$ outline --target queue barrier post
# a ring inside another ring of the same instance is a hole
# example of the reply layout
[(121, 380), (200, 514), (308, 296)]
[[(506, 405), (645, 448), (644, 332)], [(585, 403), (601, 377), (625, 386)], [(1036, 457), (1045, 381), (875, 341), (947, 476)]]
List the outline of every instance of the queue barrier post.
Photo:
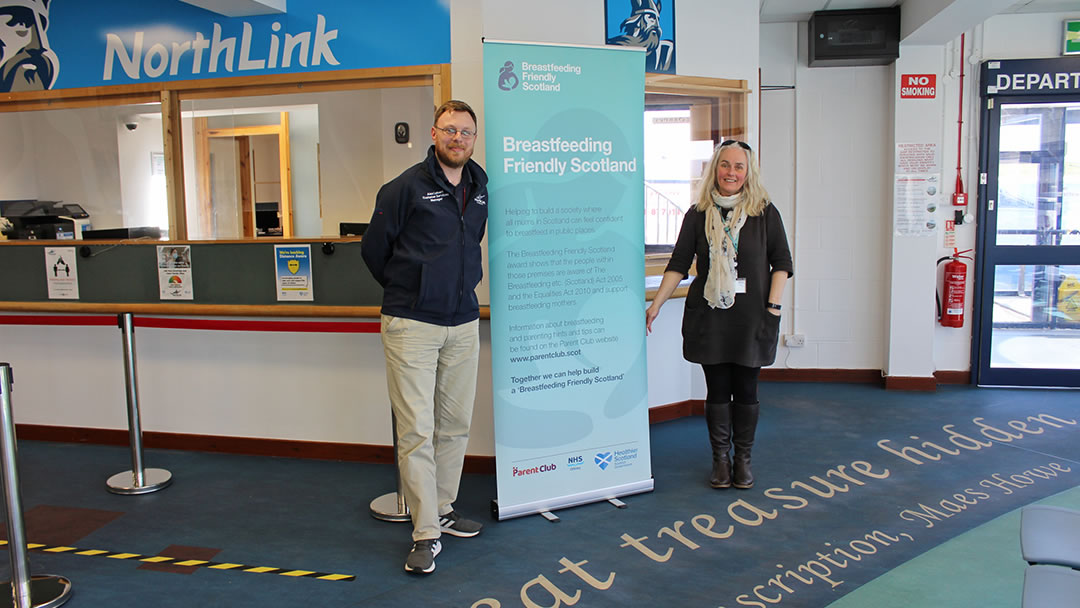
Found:
[(411, 521), (411, 515), (406, 502), (405, 497), (401, 490), (400, 470), (398, 464), (396, 417), (392, 413), (392, 430), (396, 491), (379, 496), (370, 503), (370, 512), (373, 518), (390, 522), (404, 522)]
[(12, 589), (10, 594), (0, 594), (0, 608), (51, 608), (65, 603), (71, 596), (71, 582), (65, 578), (53, 575), (30, 576), (27, 554), (27, 545), (22, 512), (21, 496), (16, 458), (16, 442), (11, 399), (13, 378), (11, 365), (0, 361), (0, 457), (3, 473), (3, 485), (7, 514), (8, 543), (12, 573), (12, 581), (3, 585)]
[(106, 483), (109, 492), (124, 495), (137, 495), (150, 493), (166, 488), (172, 481), (172, 475), (168, 470), (156, 468), (144, 468), (141, 424), (139, 411), (136, 354), (133, 315), (129, 313), (118, 314), (118, 324), (122, 332), (126, 393), (132, 469), (111, 476)]

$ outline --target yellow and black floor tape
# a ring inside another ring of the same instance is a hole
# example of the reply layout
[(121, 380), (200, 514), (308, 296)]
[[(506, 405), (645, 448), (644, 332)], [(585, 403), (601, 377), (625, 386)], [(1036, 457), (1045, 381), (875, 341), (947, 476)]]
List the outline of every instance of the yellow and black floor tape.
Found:
[[(355, 575), (325, 573), (305, 570), (249, 565), (193, 559), (183, 559), (160, 555), (146, 556), (140, 554), (116, 552), (93, 549), (83, 549), (65, 546), (50, 546), (34, 543), (27, 543), (27, 549), (47, 553), (60, 554), (64, 553), (85, 556), (137, 561), (158, 564), (166, 564), (174, 566), (198, 567), (216, 570), (241, 571), (250, 573), (271, 574), (296, 578), (312, 578), (330, 581), (355, 581)], [(0, 546), (7, 546), (7, 540), (0, 540)]]

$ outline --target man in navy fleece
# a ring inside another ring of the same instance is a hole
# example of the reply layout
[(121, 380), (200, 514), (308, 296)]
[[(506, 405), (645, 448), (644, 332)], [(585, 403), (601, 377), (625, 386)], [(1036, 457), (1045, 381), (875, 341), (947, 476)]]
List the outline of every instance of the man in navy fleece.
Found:
[(396, 422), (398, 460), (402, 490), (411, 513), (413, 546), (406, 559), (405, 571), (424, 574), (434, 571), (443, 533), (461, 537), (477, 536), (482, 524), (462, 517), (454, 510), (471, 422), (479, 356), (479, 310), (475, 289), (483, 275), (481, 249), (487, 216), (487, 174), (471, 157), (477, 133), (476, 113), (464, 102), (451, 100), (436, 109), (427, 158), (380, 188), (374, 212), (361, 244), (364, 261), (384, 290), (381, 316), (389, 395)]

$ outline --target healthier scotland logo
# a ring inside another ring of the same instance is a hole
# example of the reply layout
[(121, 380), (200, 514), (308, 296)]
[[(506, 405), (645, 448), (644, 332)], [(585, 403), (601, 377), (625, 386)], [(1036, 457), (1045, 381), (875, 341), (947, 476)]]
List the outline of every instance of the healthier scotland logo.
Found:
[(606, 470), (606, 468), (612, 464), (612, 452), (604, 452), (602, 453), (597, 453), (594, 458), (596, 465), (602, 470)]

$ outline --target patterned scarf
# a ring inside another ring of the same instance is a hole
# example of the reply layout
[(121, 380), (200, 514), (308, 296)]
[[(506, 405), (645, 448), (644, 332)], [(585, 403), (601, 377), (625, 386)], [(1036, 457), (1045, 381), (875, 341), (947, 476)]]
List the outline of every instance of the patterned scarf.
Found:
[[(735, 302), (737, 254), (739, 234), (747, 218), (743, 205), (736, 204), (742, 199), (741, 193), (733, 196), (724, 196), (714, 189), (711, 195), (714, 203), (706, 212), (705, 232), (709, 244), (710, 268), (704, 288), (704, 297), (711, 308), (729, 309)], [(730, 211), (726, 220), (723, 216), (722, 209)]]

